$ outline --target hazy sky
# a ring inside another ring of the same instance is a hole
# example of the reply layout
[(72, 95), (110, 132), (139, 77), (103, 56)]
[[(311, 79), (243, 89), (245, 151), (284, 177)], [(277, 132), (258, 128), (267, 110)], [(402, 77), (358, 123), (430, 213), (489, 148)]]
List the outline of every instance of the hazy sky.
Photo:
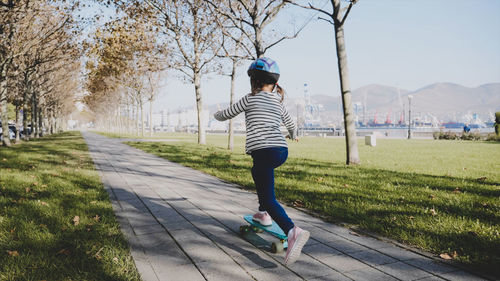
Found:
[[(437, 82), (450, 82), (472, 87), (494, 82), (500, 82), (500, 0), (495, 0), (360, 0), (353, 8), (345, 25), (345, 35), (352, 90), (370, 84), (382, 84), (412, 90)], [(303, 83), (309, 84), (311, 94), (339, 95), (339, 87), (333, 28), (328, 22), (313, 20), (296, 39), (285, 41), (269, 50), (266, 55), (278, 62), (281, 70), (280, 84), (285, 87), (290, 97), (303, 96)], [(154, 110), (195, 105), (194, 86), (177, 81), (174, 77), (170, 77), (168, 84), (157, 101)], [(203, 97), (206, 105), (229, 101), (229, 77), (215, 76), (202, 84)], [(235, 96), (240, 97), (249, 92), (249, 81), (245, 73), (250, 61), (241, 67), (237, 82), (237, 92)]]

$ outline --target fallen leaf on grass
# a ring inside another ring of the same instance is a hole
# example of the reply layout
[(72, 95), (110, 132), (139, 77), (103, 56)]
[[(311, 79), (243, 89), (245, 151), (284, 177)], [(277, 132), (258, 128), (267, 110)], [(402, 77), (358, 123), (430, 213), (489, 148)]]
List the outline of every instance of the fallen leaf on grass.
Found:
[(3, 158), (2, 161), (4, 161), (4, 162), (8, 160), (5, 158)]
[(96, 201), (91, 201), (90, 204), (96, 204), (98, 202)]
[(100, 218), (99, 215), (97, 215), (94, 217), (92, 218), (96, 221), (99, 221)]
[(342, 185), (346, 188), (350, 186), (347, 184)]
[(11, 232), (9, 233), (13, 234), (14, 234), (14, 233), (16, 229), (15, 227), (9, 231)]
[(8, 255), (14, 257), (19, 256), (19, 255), (18, 251), (13, 251), (7, 250), (6, 253), (7, 251)]
[(59, 254), (63, 254), (67, 256), (71, 254), (72, 253), (68, 250), (66, 249), (62, 249), (58, 252), (56, 253)]
[(412, 220), (415, 218), (412, 216), (410, 216), (409, 219)]
[(39, 201), (41, 205), (45, 206), (49, 206), (47, 205), (49, 204), (43, 201)]
[(116, 257), (115, 256), (112, 260), (115, 262), (118, 262), (118, 258)]
[(80, 217), (79, 216), (75, 216), (72, 221), (73, 221), (73, 223), (76, 227), (78, 225), (80, 221)]
[(429, 194), (429, 199), (431, 199), (431, 200), (435, 198), (436, 196), (431, 194), (430, 196)]
[(63, 232), (67, 230), (67, 227), (66, 226), (62, 226), (61, 228), (61, 232), (62, 230)]
[(454, 189), (453, 193), (457, 194), (462, 192), (460, 190), (458, 187)]
[(434, 216), (438, 214), (437, 213), (434, 208), (433, 208), (429, 210), (430, 214)]
[(317, 182), (321, 182), (325, 179), (322, 177), (318, 177), (317, 180)]
[(27, 187), (25, 189), (26, 193), (29, 193), (31, 190), (31, 188)]
[(34, 182), (33, 185), (33, 186), (37, 186), (38, 184), (38, 182)]

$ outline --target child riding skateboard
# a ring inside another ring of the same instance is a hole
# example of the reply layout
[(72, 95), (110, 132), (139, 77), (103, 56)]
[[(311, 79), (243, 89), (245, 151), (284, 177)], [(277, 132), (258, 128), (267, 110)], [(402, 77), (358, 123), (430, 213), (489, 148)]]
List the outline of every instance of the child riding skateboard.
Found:
[(253, 220), (263, 225), (272, 225), (272, 219), (276, 222), (288, 237), (288, 247), (285, 258), (285, 264), (291, 264), (299, 258), (301, 251), (310, 236), (309, 232), (295, 225), (275, 197), (274, 184), (274, 170), (286, 161), (288, 154), (288, 148), (287, 143), (280, 129), (281, 123), (285, 125), (289, 133), (289, 138), (297, 141), (296, 130), (296, 125), (283, 104), (285, 91), (277, 83), (280, 73), (277, 63), (271, 59), (263, 57), (253, 61), (247, 72), (250, 78), (251, 88), (251, 93), (246, 95), (227, 109), (216, 112), (213, 116), (221, 122), (232, 118), (245, 111), (246, 131), (246, 153), (251, 155), (253, 159), (252, 175), (256, 188), (259, 201), (259, 211), (253, 216)]

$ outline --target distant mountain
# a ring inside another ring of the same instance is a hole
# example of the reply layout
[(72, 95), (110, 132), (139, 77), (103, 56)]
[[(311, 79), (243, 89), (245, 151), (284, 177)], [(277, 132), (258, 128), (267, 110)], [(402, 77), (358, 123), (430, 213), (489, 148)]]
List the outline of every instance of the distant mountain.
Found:
[[(384, 85), (374, 84), (361, 87), (352, 91), (352, 101), (361, 105), (366, 104), (367, 118), (372, 118), (377, 113), (379, 121), (383, 121), (389, 113), (393, 119), (398, 119), (404, 109), (406, 115), (408, 110), (408, 96), (412, 94), (412, 116), (432, 115), (443, 121), (448, 121), (469, 113), (477, 113), (483, 121), (489, 118), (489, 114), (500, 110), (500, 83), (491, 83), (472, 88), (452, 83), (435, 83), (413, 91)], [(342, 117), (342, 106), (340, 96), (314, 95), (310, 97), (312, 103), (321, 105), (321, 120), (326, 124), (338, 122)], [(304, 103), (303, 98), (286, 98), (285, 104), (293, 117), (297, 115), (297, 103)], [(217, 111), (218, 105), (210, 105), (208, 109), (212, 112)], [(228, 103), (220, 103), (220, 108), (226, 108)], [(361, 119), (362, 111), (357, 114)]]
[[(408, 110), (408, 96), (412, 94), (412, 110), (413, 114), (423, 115), (428, 114), (435, 116), (440, 119), (446, 121), (459, 116), (469, 113), (477, 113), (481, 119), (486, 120), (490, 114), (500, 110), (500, 83), (485, 84), (475, 88), (471, 88), (456, 84), (450, 83), (436, 83), (421, 88), (414, 91), (388, 86), (375, 84), (369, 85), (353, 90), (352, 95), (353, 103), (366, 104), (367, 116), (373, 116), (378, 113), (379, 121), (384, 119), (390, 112), (396, 119), (402, 113), (404, 108), (406, 114)], [(313, 95), (311, 98), (311, 102), (323, 105), (322, 119), (331, 122), (338, 119), (341, 114), (341, 100), (339, 96)], [(291, 110), (292, 114), (296, 114), (293, 106), (296, 102), (296, 98), (288, 101), (287, 105)]]

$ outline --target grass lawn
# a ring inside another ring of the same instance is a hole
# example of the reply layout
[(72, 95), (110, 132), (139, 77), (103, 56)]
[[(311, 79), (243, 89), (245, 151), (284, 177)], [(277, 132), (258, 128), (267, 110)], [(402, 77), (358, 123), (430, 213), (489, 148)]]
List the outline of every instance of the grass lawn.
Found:
[(0, 280), (140, 280), (125, 239), (115, 218), (110, 201), (91, 160), (84, 140), (78, 132), (68, 132), (13, 146), (9, 148), (0, 147)]
[(109, 132), (93, 131), (93, 132), (112, 138), (116, 138), (139, 139), (172, 139), (190, 141), (197, 141), (197, 135), (195, 134), (182, 133), (166, 132), (158, 132), (153, 134), (153, 136), (149, 136), (149, 132), (146, 131), (144, 136), (138, 135), (134, 133), (115, 133)]
[[(357, 225), (367, 230), (437, 254), (446, 253), (471, 267), (499, 277), (500, 250), (500, 143), (461, 141), (411, 140), (379, 139), (376, 147), (369, 147), (360, 142), (361, 166), (347, 167), (345, 163), (345, 143), (343, 138), (302, 138), (299, 143), (290, 143), (290, 159), (281, 167), (276, 170), (277, 184), (276, 189), (277, 197), (284, 202), (304, 207), (326, 216), (332, 221)], [(234, 153), (225, 150), (227, 136), (209, 134), (206, 147), (192, 142), (170, 142), (166, 143), (130, 142), (130, 145), (193, 168), (201, 170), (225, 180), (239, 184), (249, 189), (254, 189), (250, 171), (252, 158), (244, 154), (244, 137), (236, 137)]]

